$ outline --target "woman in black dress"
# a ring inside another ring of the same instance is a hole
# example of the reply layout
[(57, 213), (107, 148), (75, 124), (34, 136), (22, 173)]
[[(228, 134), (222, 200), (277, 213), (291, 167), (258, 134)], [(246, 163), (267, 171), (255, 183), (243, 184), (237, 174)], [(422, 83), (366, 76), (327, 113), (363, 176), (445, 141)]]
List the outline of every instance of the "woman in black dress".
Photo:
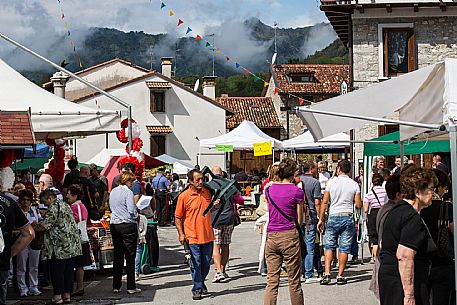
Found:
[(384, 228), (381, 243), (379, 278), (380, 300), (382, 305), (430, 305), (427, 285), (430, 266), (429, 256), (437, 249), (425, 224), (419, 214), (422, 209), (427, 207), (431, 204), (435, 186), (437, 182), (437, 178), (431, 170), (412, 166), (402, 173), (400, 181), (403, 198), (387, 215), (384, 224)]
[[(455, 290), (454, 261), (451, 256), (443, 255), (443, 251), (438, 251), (437, 255), (433, 256), (431, 260), (432, 264), (429, 280), (429, 285), (431, 304), (434, 305), (442, 305), (455, 304)], [(453, 222), (452, 216), (453, 210), (452, 203), (450, 202), (443, 201), (443, 197), (445, 196), (450, 185), (450, 179), (448, 175), (442, 171), (434, 168), (433, 170), (438, 179), (438, 183), (435, 188), (435, 192), (433, 196), (432, 203), (429, 207), (422, 210), (420, 214), (426, 224), (435, 243), (437, 243), (439, 231), (440, 212), (442, 211), (444, 215), (442, 216), (448, 215), (449, 227)], [(440, 250), (439, 245), (437, 244), (439, 250)]]

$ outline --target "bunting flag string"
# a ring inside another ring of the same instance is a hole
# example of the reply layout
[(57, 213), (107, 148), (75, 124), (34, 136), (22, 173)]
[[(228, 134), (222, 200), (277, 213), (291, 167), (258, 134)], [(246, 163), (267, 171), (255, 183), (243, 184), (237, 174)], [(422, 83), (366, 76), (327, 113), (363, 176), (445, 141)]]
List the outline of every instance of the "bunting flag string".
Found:
[(60, 15), (62, 21), (65, 29), (67, 33), (66, 34), (67, 38), (68, 36), (68, 42), (69, 44), (72, 48), (74, 55), (74, 59), (79, 63), (79, 67), (82, 68), (83, 68), (83, 64), (82, 63), (81, 58), (78, 53), (73, 39), (72, 40), (71, 33), (69, 27), (69, 25), (65, 18), (65, 16), (61, 0), (57, 0), (57, 1), (59, 5), (61, 14)]
[[(201, 41), (205, 43), (205, 47), (207, 48), (211, 47), (211, 50), (217, 54), (223, 56), (227, 62), (232, 61), (231, 57), (227, 54), (226, 54), (219, 48), (213, 45), (210, 41), (206, 40), (203, 35), (195, 34), (195, 41)], [(263, 81), (263, 87), (265, 88), (269, 86), (269, 82), (252, 72), (248, 69), (237, 62), (234, 62), (236, 69), (241, 69), (244, 75), (248, 76), (252, 76), (254, 81)], [(314, 103), (303, 98), (299, 96), (292, 94), (287, 91), (283, 90), (280, 88), (275, 86), (274, 91), (274, 95), (281, 93), (286, 94), (290, 97), (297, 98), (300, 106), (303, 106), (306, 102), (310, 104), (314, 104)], [(178, 18), (177, 26), (180, 26), (185, 23), (182, 19)], [(161, 3), (160, 9), (164, 9), (167, 5), (163, 1), (159, 0)], [(186, 35), (193, 31), (190, 27), (191, 26), (187, 26)], [(175, 14), (171, 9), (169, 15), (171, 17), (175, 15)]]

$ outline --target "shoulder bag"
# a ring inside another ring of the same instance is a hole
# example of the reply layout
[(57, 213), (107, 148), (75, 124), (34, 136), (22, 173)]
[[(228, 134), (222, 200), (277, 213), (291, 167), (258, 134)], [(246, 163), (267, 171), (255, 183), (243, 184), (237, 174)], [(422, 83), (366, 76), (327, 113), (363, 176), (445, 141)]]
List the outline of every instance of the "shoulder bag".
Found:
[(87, 232), (87, 222), (86, 220), (82, 220), (82, 214), (80, 204), (82, 203), (78, 203), (77, 205), (78, 213), (78, 217), (79, 221), (77, 224), (78, 229), (79, 229), (81, 241), (83, 243), (85, 243), (89, 241), (89, 238)]
[(454, 249), (453, 238), (452, 233), (449, 227), (450, 222), (449, 209), (449, 202), (445, 202), (443, 201), (440, 206), (439, 226), (438, 231), (438, 237), (437, 242), (438, 254), (440, 257), (452, 260), (454, 259)]
[(299, 241), (302, 258), (304, 258), (307, 254), (306, 246), (304, 238), (303, 233), (300, 226), (297, 222), (296, 219), (293, 219), (289, 216), (284, 213), (276, 204), (272, 199), (269, 193), (269, 190), (266, 190), (266, 194), (269, 201), (281, 215), (289, 221), (295, 224), (296, 230), (298, 231), (299, 237)]

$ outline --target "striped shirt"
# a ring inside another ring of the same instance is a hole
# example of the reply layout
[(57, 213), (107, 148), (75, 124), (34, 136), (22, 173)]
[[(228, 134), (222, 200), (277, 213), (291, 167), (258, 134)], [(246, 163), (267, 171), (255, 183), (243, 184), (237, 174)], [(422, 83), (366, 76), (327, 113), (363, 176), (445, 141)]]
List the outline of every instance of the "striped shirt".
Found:
[[(374, 186), (364, 197), (364, 202), (368, 202), (370, 209), (377, 209), (382, 207), (380, 206), (384, 205), (384, 203), (388, 201), (388, 199), (385, 188), (382, 186)], [(373, 189), (376, 194), (378, 198), (378, 200), (376, 197), (373, 192)]]
[(110, 224), (130, 223), (135, 223), (138, 215), (136, 206), (134, 202), (134, 196), (132, 191), (125, 185), (120, 185), (112, 190), (110, 194), (109, 201), (110, 207), (112, 214)]

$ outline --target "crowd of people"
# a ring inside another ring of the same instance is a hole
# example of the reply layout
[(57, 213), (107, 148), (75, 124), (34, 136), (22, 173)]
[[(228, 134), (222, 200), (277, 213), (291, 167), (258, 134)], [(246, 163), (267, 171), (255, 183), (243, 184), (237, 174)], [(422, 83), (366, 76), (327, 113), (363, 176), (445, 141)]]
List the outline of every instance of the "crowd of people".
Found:
[[(455, 301), (454, 280), (453, 225), (449, 170), (436, 154), (432, 169), (423, 168), (397, 157), (393, 169), (386, 169), (384, 157), (377, 157), (371, 172), (368, 191), (362, 198), (363, 171), (355, 179), (351, 178), (352, 163), (347, 160), (339, 161), (334, 171), (329, 173), (327, 162), (320, 160), (307, 160), (299, 162), (286, 158), (271, 165), (266, 174), (255, 173), (253, 181), (262, 182), (262, 192), (256, 212), (259, 217), (255, 223), (262, 235), (259, 256), (259, 273), (267, 278), (263, 304), (277, 304), (280, 275), (287, 275), (291, 304), (304, 304), (302, 285), (315, 283), (344, 285), (351, 282), (344, 273), (351, 254), (353, 262), (359, 262), (357, 237), (362, 229), (367, 231), (374, 272), (370, 287), (382, 304), (449, 304)], [(135, 166), (130, 163), (123, 164), (117, 177), (113, 179), (110, 193), (107, 179), (101, 175), (95, 165), (78, 167), (77, 160), (68, 160), (69, 170), (62, 184), (54, 183), (50, 175), (43, 174), (39, 177), (37, 189), (30, 179), (30, 171), (24, 170), (16, 178), (11, 169), (2, 170), (0, 180), (0, 198), (3, 250), (0, 254), (0, 304), (5, 303), (8, 285), (13, 285), (21, 297), (41, 295), (41, 288), (51, 283), (53, 290), (52, 304), (70, 303), (72, 297), (84, 295), (84, 267), (93, 264), (87, 227), (108, 215), (113, 246), (113, 293), (119, 293), (122, 288), (122, 274), (127, 274), (127, 294), (142, 292), (136, 285), (142, 271), (143, 251), (147, 251), (151, 272), (158, 272), (159, 246), (157, 226), (176, 225), (179, 241), (189, 253), (189, 263), (193, 285), (191, 289), (193, 300), (200, 300), (209, 293), (205, 283), (213, 260), (215, 271), (212, 283), (223, 283), (230, 280), (227, 268), (234, 229), (240, 222), (237, 205), (243, 204), (243, 198), (238, 190), (228, 197), (219, 196), (228, 175), (217, 165), (212, 168), (212, 179), (196, 167), (187, 173), (187, 184), (161, 167), (152, 180), (140, 182), (135, 175)], [(151, 196), (147, 205), (137, 207), (143, 195)], [(234, 178), (247, 179), (240, 170)], [(356, 217), (361, 214), (366, 223)]]

